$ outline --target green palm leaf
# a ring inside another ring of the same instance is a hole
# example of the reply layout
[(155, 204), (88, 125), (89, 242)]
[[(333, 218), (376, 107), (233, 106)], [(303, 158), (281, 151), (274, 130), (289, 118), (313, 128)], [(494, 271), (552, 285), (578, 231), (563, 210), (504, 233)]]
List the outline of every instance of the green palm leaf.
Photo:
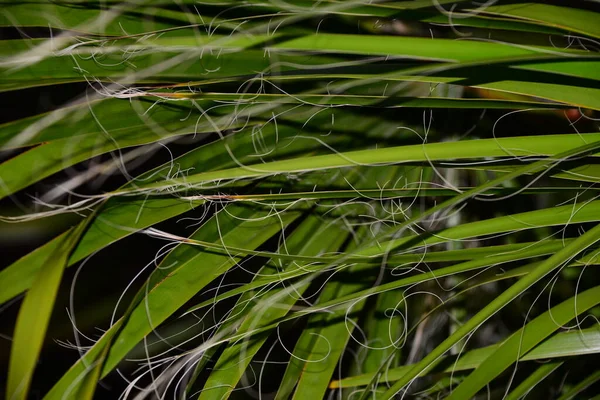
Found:
[(11, 351), (0, 352), (6, 398), (17, 399), (38, 395), (48, 399), (133, 398), (295, 398), (454, 398), (593, 397), (600, 379), (590, 355), (598, 353), (598, 286), (600, 102), (600, 8), (593, 2), (478, 2), (463, 0), (352, 1), (83, 0), (50, 2), (0, 0), (0, 93), (6, 101), (0, 125), (0, 306), (3, 313), (2, 335)]

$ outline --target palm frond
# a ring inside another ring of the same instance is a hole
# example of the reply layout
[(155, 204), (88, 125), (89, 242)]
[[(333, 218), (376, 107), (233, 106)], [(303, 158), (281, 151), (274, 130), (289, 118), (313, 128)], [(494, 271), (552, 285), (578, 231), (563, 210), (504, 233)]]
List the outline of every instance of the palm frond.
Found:
[[(48, 399), (135, 398), (348, 398), (520, 398), (527, 396), (570, 398), (597, 393), (599, 377), (591, 357), (600, 351), (597, 320), (600, 284), (598, 272), (599, 211), (600, 11), (594, 3), (433, 0), (389, 1), (264, 1), (78, 0), (52, 2), (0, 1), (0, 92), (17, 110), (4, 113), (0, 131), (0, 230), (16, 237), (21, 225), (42, 232), (41, 245), (17, 246), (1, 239), (0, 244), (12, 252), (0, 271), (0, 303), (7, 314), (10, 357), (0, 357), (6, 371), (6, 398), (19, 400), (40, 392)], [(51, 338), (72, 349), (56, 350)]]

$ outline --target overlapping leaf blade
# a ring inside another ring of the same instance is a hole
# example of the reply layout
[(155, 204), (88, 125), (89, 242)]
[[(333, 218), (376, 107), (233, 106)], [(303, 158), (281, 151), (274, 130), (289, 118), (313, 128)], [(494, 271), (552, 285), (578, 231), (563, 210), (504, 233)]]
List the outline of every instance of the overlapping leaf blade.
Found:
[[(569, 376), (563, 390), (547, 377), (577, 366), (578, 356), (597, 353), (597, 330), (587, 318), (580, 332), (553, 332), (597, 303), (598, 224), (599, 206), (595, 184), (599, 182), (597, 113), (600, 109), (599, 14), (592, 4), (482, 4), (461, 0), (376, 2), (327, 0), (253, 1), (76, 1), (54, 3), (1, 1), (0, 26), (12, 39), (0, 41), (0, 93), (32, 101), (54, 91), (74, 92), (68, 101), (25, 111), (29, 117), (0, 124), (0, 196), (4, 201), (35, 198), (37, 214), (7, 217), (11, 222), (70, 212), (80, 213), (83, 219), (73, 230), (63, 233), (0, 271), (0, 305), (25, 292), (14, 341), (9, 377), (9, 395), (32, 376), (63, 269), (98, 253), (114, 251), (109, 245), (139, 231), (170, 242), (173, 248), (144, 282), (119, 306), (109, 324), (98, 314), (92, 323), (109, 329), (91, 345), (45, 396), (50, 399), (93, 398), (107, 376), (123, 365), (124, 397), (180, 396), (228, 397), (238, 389), (262, 391), (267, 385), (280, 398), (368, 397), (389, 398), (408, 387), (407, 395), (473, 397), (484, 385), (513, 399), (548, 386), (571, 399), (598, 381), (597, 372), (582, 380)], [(551, 309), (530, 302), (532, 322), (514, 321), (530, 298), (513, 299), (537, 291), (564, 303)], [(202, 224), (195, 234), (161, 231), (155, 225), (184, 214)], [(292, 350), (286, 368), (262, 380), (274, 354), (264, 348), (267, 343)], [(508, 322), (479, 349), (467, 337), (481, 341), (480, 326), (494, 316)], [(535, 369), (515, 369), (519, 385), (500, 373), (511, 365), (550, 357), (554, 360)], [(128, 179), (125, 185), (92, 186), (118, 170)], [(440, 300), (439, 305), (411, 301), (421, 293)], [(244, 387), (260, 364), (257, 386)], [(466, 353), (454, 358), (444, 354), (464, 346)], [(436, 335), (427, 318), (441, 321)], [(246, 277), (240, 284), (231, 276), (238, 272)], [(544, 285), (558, 268), (551, 287)]]

